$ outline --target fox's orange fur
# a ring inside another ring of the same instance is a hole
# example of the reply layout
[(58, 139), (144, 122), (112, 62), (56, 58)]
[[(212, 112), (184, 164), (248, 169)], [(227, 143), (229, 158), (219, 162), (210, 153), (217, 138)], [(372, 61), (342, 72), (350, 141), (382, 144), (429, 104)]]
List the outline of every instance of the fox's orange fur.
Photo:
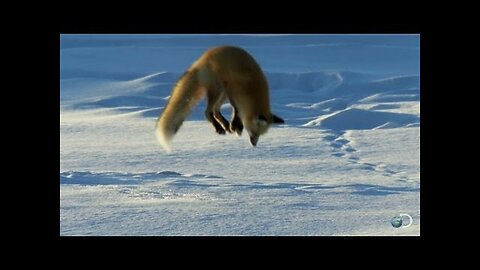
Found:
[[(205, 113), (206, 118), (211, 122), (219, 134), (234, 133), (241, 135), (244, 126), (249, 132), (251, 145), (256, 146), (259, 136), (267, 132), (269, 125), (273, 123), (283, 123), (282, 119), (272, 114), (270, 108), (268, 83), (261, 69), (253, 57), (244, 50), (240, 48), (228, 46), (223, 46), (207, 50), (197, 61), (196, 60), (179, 80), (173, 89), (169, 100), (156, 125), (156, 135), (163, 148), (169, 152), (171, 140), (180, 127), (184, 120), (190, 113), (195, 105), (206, 95), (208, 103)], [(220, 106), (227, 100), (231, 103), (233, 111), (231, 124), (220, 114)]]

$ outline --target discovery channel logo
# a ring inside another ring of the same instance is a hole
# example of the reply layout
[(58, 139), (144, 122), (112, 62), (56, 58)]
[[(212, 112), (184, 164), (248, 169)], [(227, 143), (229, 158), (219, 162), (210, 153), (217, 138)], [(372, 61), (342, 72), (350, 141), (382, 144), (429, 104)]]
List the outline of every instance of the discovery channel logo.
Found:
[[(395, 228), (407, 228), (411, 226), (413, 222), (413, 218), (408, 214), (401, 213), (391, 219), (391, 225)], [(404, 217), (407, 217), (409, 221), (409, 223), (402, 226), (402, 225), (404, 222)]]

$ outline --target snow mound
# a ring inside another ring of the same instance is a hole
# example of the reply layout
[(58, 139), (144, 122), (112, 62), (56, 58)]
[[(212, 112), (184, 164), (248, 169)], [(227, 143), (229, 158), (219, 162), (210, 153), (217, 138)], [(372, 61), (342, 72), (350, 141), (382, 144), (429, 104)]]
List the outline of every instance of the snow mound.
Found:
[(378, 128), (382, 126), (385, 128), (387, 125), (393, 127), (393, 126), (398, 127), (420, 122), (418, 116), (406, 114), (377, 111), (373, 111), (351, 108), (333, 114), (326, 117), (321, 117), (315, 120), (309, 122), (304, 126), (318, 126), (334, 130), (357, 130)]
[[(319, 117), (349, 109), (356, 104), (376, 104), (369, 110), (386, 110), (400, 108), (399, 102), (419, 101), (419, 75), (403, 76), (389, 76), (385, 77), (364, 73), (345, 71), (286, 72), (266, 72), (271, 94), (272, 110), (287, 120), (287, 124), (292, 125), (314, 126), (318, 125)], [(62, 107), (66, 109), (81, 109), (110, 108), (117, 109), (119, 113), (127, 113), (136, 112), (139, 117), (158, 117), (167, 102), (173, 86), (182, 73), (161, 71), (131, 79), (118, 81), (91, 79), (74, 79), (62, 80), (61, 95), (63, 100)], [(366, 114), (361, 112), (357, 119), (374, 117), (363, 127), (370, 127), (374, 128), (389, 122), (396, 123), (398, 119), (389, 120), (397, 117), (391, 114), (371, 113)], [(188, 120), (204, 120), (205, 99), (194, 109)], [(230, 110), (228, 106), (222, 106), (222, 111), (226, 117), (230, 117)], [(345, 114), (353, 114), (353, 110), (335, 117), (341, 117)], [(352, 126), (351, 122), (346, 127)], [(125, 112), (126, 107), (130, 108)]]
[(266, 74), (269, 85), (271, 89), (297, 89), (303, 92), (315, 92), (320, 95), (324, 96), (329, 94), (333, 92), (337, 87), (343, 83), (343, 78), (340, 72), (325, 72), (317, 71), (319, 72), (295, 73), (268, 73)]
[(60, 172), (60, 184), (64, 184), (69, 185), (69, 184), (88, 185), (127, 185), (142, 184), (148, 182), (170, 179), (187, 179), (191, 178), (200, 179), (204, 178), (207, 179), (221, 179), (222, 177), (213, 175), (193, 174), (182, 174), (178, 172), (172, 171), (146, 172), (139, 173), (105, 172), (74, 171), (73, 171)]
[(305, 109), (310, 110), (318, 110), (333, 111), (342, 110), (346, 108), (347, 108), (349, 101), (345, 99), (339, 98), (334, 98), (316, 103), (311, 104), (309, 103), (292, 103), (286, 104), (286, 107), (297, 108)]

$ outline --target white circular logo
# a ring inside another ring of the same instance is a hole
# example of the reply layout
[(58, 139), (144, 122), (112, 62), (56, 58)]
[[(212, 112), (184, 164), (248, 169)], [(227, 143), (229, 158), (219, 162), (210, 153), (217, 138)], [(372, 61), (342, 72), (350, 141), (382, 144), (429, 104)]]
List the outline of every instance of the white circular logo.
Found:
[[(391, 225), (396, 228), (406, 228), (411, 226), (413, 222), (413, 218), (408, 214), (402, 213), (396, 216), (391, 219)], [(403, 225), (403, 217), (408, 217), (410, 223)]]

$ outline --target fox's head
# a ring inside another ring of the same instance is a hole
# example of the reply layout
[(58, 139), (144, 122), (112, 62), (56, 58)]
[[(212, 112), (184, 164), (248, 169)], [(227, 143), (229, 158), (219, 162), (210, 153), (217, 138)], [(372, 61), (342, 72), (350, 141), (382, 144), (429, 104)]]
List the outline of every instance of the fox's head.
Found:
[(247, 130), (250, 137), (250, 143), (254, 146), (256, 146), (260, 135), (265, 134), (268, 130), (269, 126), (272, 124), (281, 124), (285, 123), (283, 119), (273, 114), (268, 115), (270, 116), (261, 115), (255, 116), (246, 120), (243, 124)]

